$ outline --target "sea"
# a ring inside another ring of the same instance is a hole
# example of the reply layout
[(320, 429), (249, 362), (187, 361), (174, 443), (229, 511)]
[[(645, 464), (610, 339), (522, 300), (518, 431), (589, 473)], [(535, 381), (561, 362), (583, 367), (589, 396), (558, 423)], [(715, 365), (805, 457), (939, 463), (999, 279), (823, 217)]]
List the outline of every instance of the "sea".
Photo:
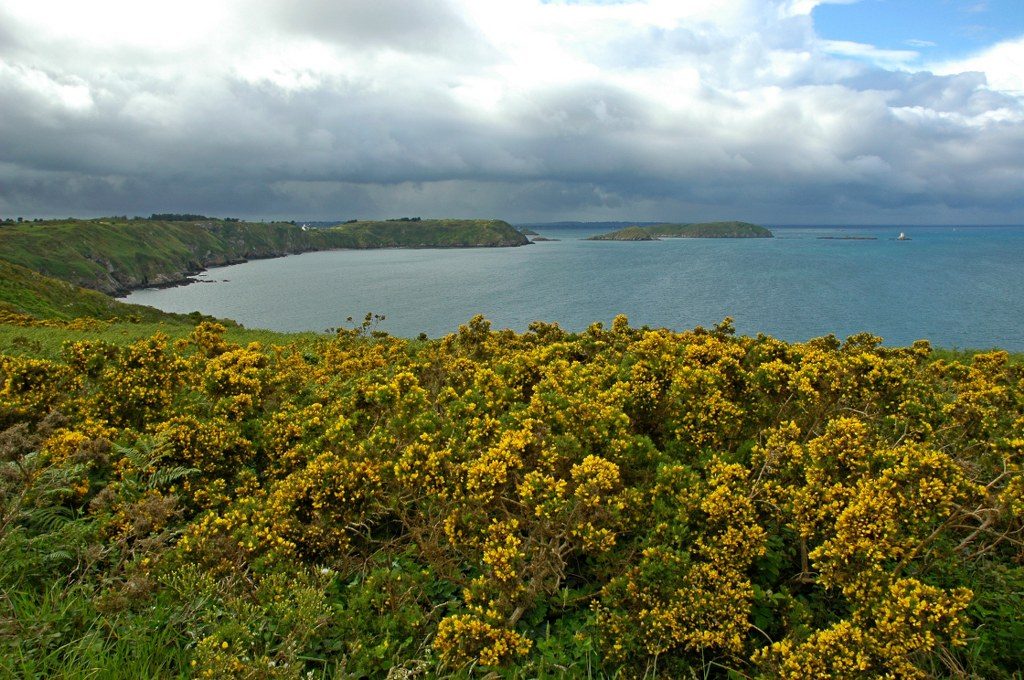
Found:
[(211, 269), (188, 286), (134, 291), (124, 301), (185, 313), (193, 311), (234, 320), (248, 327), (287, 331), (318, 331), (355, 325), (369, 312), (385, 317), (376, 328), (403, 337), (446, 335), (480, 313), (495, 327), (523, 331), (535, 320), (557, 323), (566, 330), (579, 331), (598, 321), (608, 325), (617, 314), (626, 314), (632, 324), (683, 330), (732, 318), (739, 334), (768, 334), (792, 342), (830, 334), (843, 338), (860, 331), (879, 335), (888, 346), (906, 345), (922, 338), (941, 348), (1024, 350), (1024, 227), (928, 226), (771, 226), (775, 239), (669, 239), (647, 242), (587, 241), (587, 236), (609, 230), (604, 226), (531, 226), (548, 241), (516, 248), (340, 250), (302, 254)]

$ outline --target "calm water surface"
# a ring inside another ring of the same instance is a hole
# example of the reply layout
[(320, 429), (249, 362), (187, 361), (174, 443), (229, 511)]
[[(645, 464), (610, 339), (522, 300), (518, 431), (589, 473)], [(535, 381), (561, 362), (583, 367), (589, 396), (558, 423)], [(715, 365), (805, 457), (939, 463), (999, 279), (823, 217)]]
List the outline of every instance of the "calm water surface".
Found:
[[(360, 318), (369, 311), (387, 316), (381, 328), (399, 336), (447, 334), (476, 314), (485, 314), (496, 328), (524, 330), (532, 320), (553, 321), (570, 330), (582, 330), (595, 321), (609, 322), (617, 313), (626, 313), (632, 322), (681, 330), (733, 317), (740, 333), (762, 332), (795, 342), (834, 332), (839, 337), (866, 330), (897, 346), (923, 337), (945, 347), (1000, 347), (1024, 352), (1024, 227), (821, 228), (774, 228), (775, 239), (674, 239), (652, 242), (597, 242), (580, 240), (593, 231), (574, 229), (538, 229), (544, 236), (563, 239), (520, 248), (344, 251), (312, 253), (213, 269), (200, 278), (209, 283), (131, 293), (127, 301), (177, 312), (197, 311), (236, 320), (245, 325), (285, 331), (318, 330), (345, 325), (346, 317)], [(879, 240), (821, 240), (820, 236), (872, 236)], [(902, 228), (912, 240), (903, 242), (892, 240)]]

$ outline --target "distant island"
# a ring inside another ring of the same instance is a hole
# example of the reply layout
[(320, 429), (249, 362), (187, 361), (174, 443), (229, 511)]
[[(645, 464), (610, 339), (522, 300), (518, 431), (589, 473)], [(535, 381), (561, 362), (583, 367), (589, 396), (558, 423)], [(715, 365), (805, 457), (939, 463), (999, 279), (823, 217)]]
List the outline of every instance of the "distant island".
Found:
[(0, 224), (0, 259), (75, 285), (119, 296), (137, 288), (184, 284), (205, 268), (306, 252), (336, 249), (513, 247), (530, 244), (529, 239), (504, 220), (408, 219), (381, 221), (351, 221), (328, 228), (301, 227), (289, 222), (245, 222), (235, 219), (217, 219), (194, 215), (162, 214), (147, 218), (112, 217), (93, 219), (74, 219)]
[(774, 236), (771, 231), (761, 226), (744, 222), (729, 221), (725, 222), (691, 223), (667, 223), (644, 226), (635, 225), (614, 231), (589, 237), (585, 240), (619, 241), (650, 241), (665, 238), (770, 238)]
[(595, 235), (584, 240), (604, 240), (627, 241), (651, 241), (658, 240), (656, 236), (647, 228), (638, 226), (631, 226), (619, 230), (603, 234)]

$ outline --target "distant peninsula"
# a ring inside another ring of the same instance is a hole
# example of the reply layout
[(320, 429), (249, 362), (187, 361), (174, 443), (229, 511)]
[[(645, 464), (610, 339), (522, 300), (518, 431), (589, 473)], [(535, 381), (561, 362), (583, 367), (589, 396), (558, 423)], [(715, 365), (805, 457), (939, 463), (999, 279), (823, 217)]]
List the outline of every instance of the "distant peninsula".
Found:
[(290, 222), (248, 222), (207, 218), (199, 215), (166, 214), (145, 218), (114, 217), (93, 219), (72, 219), (0, 224), (0, 259), (73, 284), (113, 295), (122, 295), (136, 288), (185, 284), (205, 268), (306, 252), (336, 249), (510, 247), (530, 244), (529, 239), (503, 220), (405, 218), (385, 221), (352, 221), (325, 228), (302, 227)]
[(647, 226), (631, 226), (611, 232), (591, 236), (586, 240), (617, 241), (650, 241), (665, 238), (772, 238), (774, 233), (764, 227), (746, 222), (727, 221), (725, 222), (691, 223), (666, 223)]
[(527, 245), (531, 242), (525, 235), (503, 220), (464, 219), (413, 219), (377, 221), (353, 221), (317, 231), (306, 232), (317, 242), (318, 249), (349, 248), (371, 249), (382, 248), (446, 248), (511, 247)]

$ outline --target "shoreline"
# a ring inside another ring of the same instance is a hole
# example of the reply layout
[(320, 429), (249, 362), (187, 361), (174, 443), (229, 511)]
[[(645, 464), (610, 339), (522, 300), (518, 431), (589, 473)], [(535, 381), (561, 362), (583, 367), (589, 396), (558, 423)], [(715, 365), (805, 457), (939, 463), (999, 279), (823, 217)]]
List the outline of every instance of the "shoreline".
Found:
[(116, 300), (123, 302), (132, 292), (144, 290), (158, 290), (181, 287), (199, 283), (217, 283), (213, 281), (202, 281), (195, 277), (211, 270), (260, 260), (279, 259), (291, 256), (322, 252), (388, 250), (454, 250), (512, 248), (532, 245), (532, 241), (519, 244), (481, 244), (440, 246), (435, 245), (397, 246), (366, 247), (314, 248), (294, 252), (278, 253), (267, 255), (255, 255), (219, 263), (212, 263), (193, 270), (188, 270), (176, 278), (155, 283), (149, 282), (144, 284), (121, 286), (109, 293), (99, 288), (84, 287), (108, 295)]

